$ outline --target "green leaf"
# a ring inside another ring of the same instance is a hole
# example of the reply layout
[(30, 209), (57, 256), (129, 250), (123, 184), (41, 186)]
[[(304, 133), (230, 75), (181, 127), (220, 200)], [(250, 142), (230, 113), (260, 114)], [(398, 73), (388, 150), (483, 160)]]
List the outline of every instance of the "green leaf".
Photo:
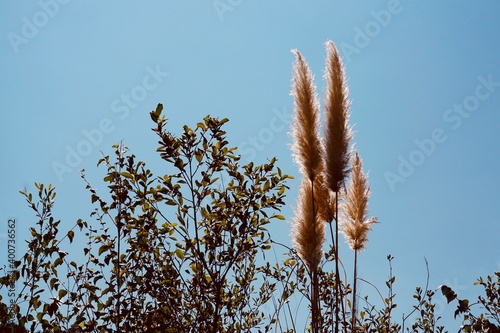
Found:
[(201, 130), (206, 131), (207, 128), (205, 124), (201, 122), (198, 122), (197, 125), (197, 127), (203, 129)]
[(98, 255), (102, 255), (101, 254), (109, 249), (109, 246), (107, 245), (103, 245), (99, 248), (98, 252)]
[(183, 260), (184, 258), (184, 252), (180, 249), (176, 249), (175, 253), (179, 259)]
[(157, 106), (156, 111), (155, 109), (155, 113), (158, 117), (160, 115), (163, 109), (163, 106), (160, 102)]
[(113, 180), (113, 176), (112, 174), (108, 174), (103, 180), (106, 182), (111, 182)]
[(193, 273), (197, 273), (196, 272), (198, 269), (197, 265), (194, 261), (189, 264), (189, 265)]
[(125, 178), (132, 179), (133, 179), (133, 175), (128, 172), (121, 172), (121, 175), (125, 177)]
[(72, 243), (74, 238), (74, 231), (70, 230), (71, 231), (68, 231), (67, 235), (70, 241), (70, 243)]
[(78, 221), (76, 222), (79, 228), (82, 229), (85, 224), (86, 226), (86, 222), (83, 222), (82, 219), (78, 219)]
[(449, 287), (445, 285), (442, 285), (440, 288), (443, 295), (446, 297), (448, 304), (457, 298), (457, 294)]
[(202, 152), (200, 151), (199, 151), (195, 153), (195, 157), (198, 162), (198, 163), (202, 163), (201, 162), (203, 158)]
[(61, 299), (67, 295), (67, 291), (63, 289), (59, 290), (58, 294), (58, 298)]
[(264, 185), (264, 192), (267, 192), (269, 190), (270, 186), (270, 182), (271, 181), (267, 180)]
[(168, 198), (165, 200), (165, 204), (171, 206), (175, 206), (178, 204), (173, 200)]
[(54, 266), (58, 266), (62, 264), (63, 262), (63, 261), (60, 257), (58, 258), (54, 261)]
[(151, 118), (156, 123), (159, 118), (163, 109), (163, 106), (160, 102), (157, 106), (156, 110), (151, 112), (150, 114)]
[(52, 278), (50, 281), (50, 285), (49, 283), (50, 289), (54, 290), (52, 289), (54, 289), (54, 285), (58, 282), (57, 278)]
[(179, 158), (175, 160), (174, 165), (177, 168), (182, 171), (183, 169), (184, 171), (184, 161), (183, 163), (182, 159)]
[(456, 311), (454, 312), (454, 316), (455, 318), (462, 313), (466, 313), (469, 309), (469, 301), (466, 299), (462, 300), (458, 300), (459, 304), (457, 307)]
[(283, 195), (285, 191), (286, 187), (285, 189), (285, 186), (281, 186), (278, 192), (278, 195)]

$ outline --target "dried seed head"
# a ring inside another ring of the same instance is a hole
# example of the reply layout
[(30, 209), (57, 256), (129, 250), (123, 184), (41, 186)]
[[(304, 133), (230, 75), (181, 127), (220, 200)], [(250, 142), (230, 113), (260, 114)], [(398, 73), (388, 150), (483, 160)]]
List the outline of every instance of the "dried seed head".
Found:
[(319, 104), (316, 93), (316, 86), (314, 85), (312, 73), (304, 59), (298, 51), (294, 50), (296, 56), (296, 60), (293, 71), (293, 76), (292, 95), (294, 99), (294, 121), (292, 127), (292, 134), (294, 141), (292, 145), (292, 152), (302, 174), (312, 181), (317, 175), (322, 162), (322, 149), (319, 137)]
[(306, 264), (310, 271), (317, 269), (323, 255), (322, 246), (325, 238), (324, 227), (324, 222), (320, 220), (317, 208), (313, 198), (313, 188), (311, 185), (311, 181), (307, 179), (303, 179), (302, 183), (299, 189), (299, 195), (296, 209), (294, 209), (294, 217), (292, 231), (292, 239), (298, 254)]
[(362, 161), (357, 151), (354, 151), (351, 173), (351, 177), (347, 188), (346, 189), (345, 199), (342, 206), (342, 211), (344, 216), (342, 224), (342, 231), (348, 244), (354, 251), (358, 251), (364, 249), (368, 240), (367, 235), (373, 224), (378, 222), (376, 217), (367, 218), (368, 211), (367, 207), (370, 194), (367, 175), (362, 172)]
[(348, 167), (349, 163), (350, 155), (349, 147), (352, 136), (352, 131), (348, 124), (349, 118), (349, 112), (348, 89), (345, 79), (345, 75), (341, 60), (334, 43), (328, 40), (327, 45), (327, 57), (325, 75), (325, 79), (327, 83), (324, 108), (325, 112), (325, 120), (326, 124), (323, 144), (325, 152), (325, 184), (332, 192), (339, 192), (349, 171)]

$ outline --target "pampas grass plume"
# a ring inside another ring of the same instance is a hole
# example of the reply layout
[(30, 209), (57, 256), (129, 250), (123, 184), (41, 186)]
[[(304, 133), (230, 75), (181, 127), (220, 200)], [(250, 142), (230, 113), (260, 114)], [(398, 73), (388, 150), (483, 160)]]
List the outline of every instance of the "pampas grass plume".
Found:
[(367, 234), (371, 230), (372, 224), (377, 223), (377, 217), (367, 218), (368, 210), (368, 200), (370, 195), (370, 191), (368, 183), (368, 176), (362, 172), (363, 164), (358, 152), (354, 150), (350, 181), (346, 190), (342, 211), (345, 216), (342, 223), (342, 231), (348, 244), (352, 250), (359, 251), (365, 248), (368, 240)]
[(299, 189), (299, 196), (297, 202), (297, 206), (294, 210), (294, 221), (292, 231), (292, 239), (298, 254), (305, 263), (310, 271), (315, 271), (321, 261), (323, 253), (322, 246), (325, 236), (324, 227), (324, 223), (320, 221), (313, 201), (311, 181), (307, 179), (303, 179)]
[(327, 58), (326, 63), (325, 78), (327, 85), (325, 95), (325, 103), (324, 107), (326, 124), (323, 143), (325, 151), (325, 184), (332, 192), (339, 192), (349, 171), (348, 167), (349, 165), (350, 154), (349, 149), (350, 141), (353, 135), (348, 123), (349, 119), (349, 112), (348, 89), (345, 79), (345, 75), (341, 60), (335, 45), (332, 41), (327, 41)]
[(296, 56), (296, 60), (293, 70), (293, 76), (292, 95), (294, 99), (294, 111), (295, 116), (292, 127), (292, 135), (294, 139), (292, 146), (292, 152), (302, 174), (310, 180), (313, 181), (321, 167), (322, 162), (321, 143), (319, 137), (319, 104), (313, 79), (313, 75), (304, 58), (297, 50), (293, 50)]

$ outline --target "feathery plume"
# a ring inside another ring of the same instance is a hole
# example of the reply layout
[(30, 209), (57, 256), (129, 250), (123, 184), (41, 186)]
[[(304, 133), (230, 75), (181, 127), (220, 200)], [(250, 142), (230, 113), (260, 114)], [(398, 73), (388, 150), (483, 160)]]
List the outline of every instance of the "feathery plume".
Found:
[(352, 131), (348, 124), (349, 118), (349, 112), (348, 89), (345, 79), (345, 75), (341, 60), (335, 45), (332, 41), (327, 41), (327, 57), (325, 75), (325, 79), (327, 83), (325, 98), (325, 120), (326, 124), (323, 143), (325, 151), (325, 184), (332, 192), (339, 192), (347, 175), (350, 156), (349, 147), (350, 141), (352, 137)]
[(292, 152), (302, 174), (310, 180), (313, 181), (318, 172), (322, 162), (321, 143), (319, 137), (319, 104), (316, 93), (316, 87), (313, 81), (313, 75), (305, 60), (297, 50), (293, 50), (296, 56), (296, 60), (293, 71), (293, 83), (291, 95), (294, 97), (294, 107), (295, 117), (292, 127), (292, 135), (294, 139), (292, 146)]
[(343, 186), (345, 178), (347, 177), (350, 157), (349, 147), (352, 136), (352, 132), (348, 124), (349, 118), (349, 112), (348, 89), (345, 79), (345, 75), (341, 60), (335, 45), (331, 40), (326, 43), (327, 53), (325, 74), (326, 86), (324, 108), (326, 125), (324, 130), (323, 147), (325, 153), (324, 158), (324, 176), (325, 185), (328, 189), (336, 194), (335, 234), (334, 236), (331, 223), (330, 228), (335, 249), (335, 277), (336, 281), (335, 288), (336, 301), (335, 312), (335, 333), (339, 333), (340, 315), (340, 309), (339, 304), (344, 304), (341, 302), (340, 289), (338, 246), (339, 223), (338, 214), (338, 195)]
[(367, 218), (368, 209), (367, 209), (370, 192), (367, 175), (362, 172), (362, 161), (357, 151), (353, 151), (351, 176), (346, 192), (342, 210), (344, 217), (342, 224), (342, 232), (351, 249), (354, 250), (354, 273), (352, 301), (352, 331), (356, 333), (357, 311), (357, 260), (358, 252), (365, 248), (368, 240), (367, 235), (371, 228), (373, 223), (377, 223), (377, 217)]
[(303, 179), (299, 189), (299, 194), (297, 206), (294, 210), (294, 221), (292, 231), (292, 239), (298, 254), (306, 264), (310, 271), (315, 271), (321, 261), (323, 253), (322, 246), (325, 236), (324, 227), (324, 223), (318, 218), (317, 209), (315, 208), (312, 190), (311, 181), (307, 179)]
[(348, 186), (346, 190), (345, 198), (342, 208), (343, 215), (345, 215), (342, 225), (342, 231), (348, 244), (352, 250), (357, 251), (364, 249), (368, 240), (367, 235), (371, 228), (372, 224), (377, 223), (377, 217), (372, 217), (367, 219), (368, 209), (368, 201), (370, 194), (367, 175), (362, 172), (362, 161), (357, 151), (354, 151), (351, 173), (351, 178)]
[[(294, 141), (292, 145), (292, 152), (295, 159), (303, 176), (302, 184), (299, 189), (298, 206), (295, 212), (292, 234), (293, 241), (298, 254), (306, 264), (311, 278), (311, 305), (312, 327), (313, 332), (318, 332), (319, 300), (318, 267), (323, 255), (322, 247), (324, 240), (324, 224), (320, 217), (318, 208), (316, 191), (325, 192), (322, 181), (318, 182), (318, 177), (322, 177), (323, 165), (321, 141), (319, 137), (319, 103), (317, 97), (312, 73), (303, 57), (298, 51), (294, 50), (296, 57), (293, 73), (292, 95), (294, 99), (294, 119), (292, 130)], [(325, 201), (324, 193), (321, 198)]]

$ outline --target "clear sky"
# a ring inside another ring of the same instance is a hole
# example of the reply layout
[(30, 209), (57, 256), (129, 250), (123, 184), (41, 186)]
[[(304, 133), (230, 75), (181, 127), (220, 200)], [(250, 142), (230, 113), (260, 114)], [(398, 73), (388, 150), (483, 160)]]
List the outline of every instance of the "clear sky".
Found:
[[(369, 212), (379, 217), (380, 224), (374, 226), (366, 251), (359, 256), (360, 276), (382, 287), (388, 274), (387, 255), (392, 253), (399, 311), (409, 313), (415, 286), (424, 286), (426, 275), (424, 256), (429, 261), (431, 289), (447, 283), (463, 296), (474, 297), (481, 289), (472, 285), (477, 278), (500, 270), (499, 222), (496, 210), (500, 203), (500, 42), (499, 1), (429, 1), (393, 0), (356, 2), (336, 1), (248, 1), (240, 0), (196, 1), (94, 1), (44, 0), (36, 1), (3, 1), (0, 5), (0, 156), (0, 178), (2, 185), (0, 201), (0, 246), (6, 248), (7, 219), (19, 220), (18, 241), (28, 237), (28, 228), (37, 221), (18, 191), (24, 187), (34, 192), (33, 182), (53, 183), (58, 193), (55, 215), (68, 227), (91, 212), (90, 198), (78, 170), (87, 169), (95, 187), (105, 187), (98, 179), (106, 170), (94, 168), (103, 151), (112, 155), (112, 145), (122, 140), (140, 160), (155, 161), (156, 140), (148, 113), (162, 102), (174, 133), (184, 124), (194, 125), (207, 114), (231, 119), (226, 127), (230, 143), (240, 147), (243, 161), (261, 163), (275, 155), (282, 170), (298, 178), (291, 183), (284, 214), (290, 222), (299, 175), (290, 155), (288, 131), (294, 105), (290, 93), (293, 54), (289, 50), (297, 48), (309, 62), (322, 98), (325, 42), (330, 39), (336, 43), (344, 60), (352, 100), (351, 121), (356, 132), (355, 141), (373, 186)], [(270, 228), (276, 237), (288, 242), (289, 225), (283, 221)], [(438, 296), (437, 312), (445, 317), (452, 315), (454, 308)], [(350, 253), (344, 245), (341, 254), (346, 262), (350, 261)], [(0, 263), (7, 259), (2, 248)], [(371, 288), (362, 285), (361, 294)]]

